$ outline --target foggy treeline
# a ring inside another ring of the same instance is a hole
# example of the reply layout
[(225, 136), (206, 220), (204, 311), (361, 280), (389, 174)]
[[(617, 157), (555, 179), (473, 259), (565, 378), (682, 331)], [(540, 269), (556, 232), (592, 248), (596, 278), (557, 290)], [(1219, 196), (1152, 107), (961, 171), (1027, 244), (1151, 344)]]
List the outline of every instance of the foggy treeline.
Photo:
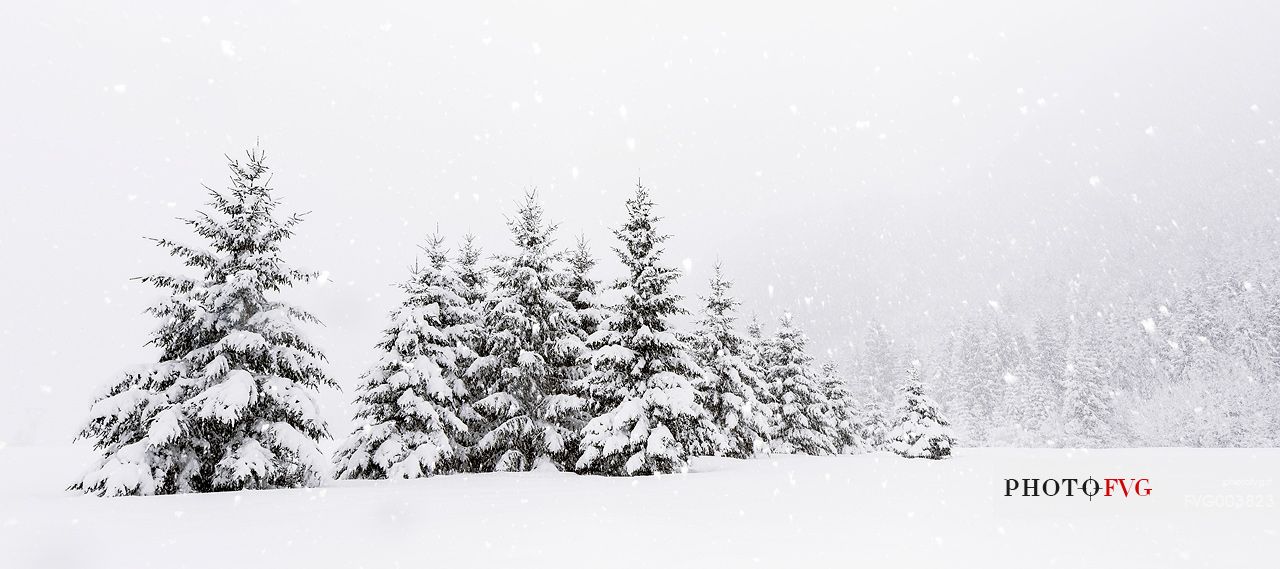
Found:
[(964, 445), (1117, 447), (1130, 446), (1275, 446), (1280, 428), (1280, 297), (1275, 260), (1267, 248), (1240, 248), (1206, 257), (1197, 273), (1171, 294), (1129, 299), (1121, 303), (1096, 301), (1089, 288), (1074, 280), (1067, 282), (1059, 310), (1021, 310), (1016, 317), (1005, 313), (999, 301), (970, 305), (969, 310), (918, 354), (911, 338), (896, 338), (874, 321), (863, 331), (858, 353), (847, 365), (850, 378), (861, 397), (886, 401), (894, 368), (906, 359), (919, 357), (926, 365), (927, 382), (941, 399)]

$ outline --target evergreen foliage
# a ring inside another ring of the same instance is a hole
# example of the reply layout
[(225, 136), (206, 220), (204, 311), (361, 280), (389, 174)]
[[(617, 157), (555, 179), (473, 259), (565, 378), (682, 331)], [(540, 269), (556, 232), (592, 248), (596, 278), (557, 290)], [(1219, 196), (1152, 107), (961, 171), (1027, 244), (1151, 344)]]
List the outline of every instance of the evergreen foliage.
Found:
[(627, 220), (614, 232), (621, 244), (615, 249), (627, 273), (618, 284), (620, 300), (599, 332), (593, 335), (590, 360), (594, 370), (584, 383), (599, 412), (583, 429), (582, 454), (576, 465), (585, 471), (614, 475), (631, 475), (674, 472), (685, 468), (690, 456), (716, 454), (726, 443), (707, 410), (698, 403), (694, 380), (702, 374), (691, 352), (673, 328), (670, 318), (681, 313), (680, 296), (669, 290), (679, 275), (677, 270), (661, 264), (665, 235), (658, 233), (652, 200), (647, 189), (637, 184), (635, 195), (626, 201)]
[(753, 356), (748, 340), (734, 329), (736, 308), (740, 303), (731, 296), (732, 283), (724, 277), (721, 267), (717, 262), (710, 283), (710, 294), (702, 298), (705, 307), (693, 333), (691, 345), (703, 372), (703, 380), (699, 386), (700, 402), (708, 411), (727, 439), (726, 457), (747, 458), (766, 452), (770, 419), (768, 407), (761, 403), (759, 395), (764, 389), (763, 381), (749, 362)]
[(100, 456), (73, 488), (105, 496), (316, 486), (327, 476), (327, 463), (316, 442), (329, 435), (314, 398), (319, 387), (335, 385), (322, 368), (323, 354), (306, 339), (298, 325), (319, 322), (310, 314), (277, 298), (285, 288), (314, 279), (317, 275), (288, 265), (281, 256), (281, 247), (302, 219), (298, 214), (280, 219), (263, 151), (251, 149), (243, 162), (229, 158), (230, 188), (208, 191), (211, 211), (183, 220), (204, 243), (187, 245), (161, 238), (155, 242), (197, 274), (183, 275), (157, 273), (140, 279), (166, 292), (166, 297), (147, 311), (160, 321), (149, 343), (160, 351), (158, 361), (126, 372), (97, 398), (79, 438), (92, 441)]
[(579, 236), (575, 243), (575, 248), (566, 255), (568, 268), (562, 295), (573, 306), (576, 335), (586, 343), (597, 332), (606, 316), (606, 311), (600, 304), (600, 282), (590, 275), (598, 262), (592, 253), (585, 237)]
[(545, 222), (543, 210), (534, 192), (529, 192), (520, 204), (516, 216), (507, 219), (516, 253), (499, 257), (493, 270), (496, 281), (483, 306), (481, 346), (483, 353), (468, 370), (482, 396), (473, 406), (484, 417), (483, 434), (472, 449), (472, 466), (480, 470), (521, 471), (546, 468), (563, 469), (572, 468), (584, 404), (571, 382), (583, 346), (576, 334), (573, 304), (561, 297), (564, 275), (557, 267), (563, 255), (553, 250), (556, 225)]
[(762, 357), (774, 407), (775, 424), (771, 443), (773, 452), (784, 454), (800, 454), (819, 455), (832, 454), (837, 451), (836, 426), (829, 410), (830, 404), (812, 367), (812, 358), (807, 352), (807, 338), (795, 324), (789, 313), (781, 317), (779, 330), (762, 346)]
[(467, 344), (473, 335), (476, 317), (463, 295), (467, 288), (449, 268), (442, 236), (434, 235), (423, 248), (428, 262), (414, 265), (411, 278), (402, 285), (406, 300), (390, 316), (390, 323), (377, 347), (381, 353), (378, 363), (363, 375), (355, 404), (356, 429), (339, 449), (334, 459), (337, 478), (415, 478), (457, 471), (464, 465), (467, 421), (473, 414), (468, 404), (470, 392), (462, 374), (475, 355)]
[(847, 381), (841, 376), (837, 367), (833, 362), (827, 362), (822, 367), (820, 380), (823, 393), (829, 404), (829, 412), (834, 428), (833, 434), (834, 450), (839, 454), (852, 454), (870, 450), (872, 446), (868, 443), (859, 409)]
[(950, 456), (954, 441), (948, 422), (942, 418), (937, 406), (924, 392), (924, 386), (920, 379), (917, 365), (913, 364), (906, 369), (906, 379), (899, 393), (896, 419), (888, 434), (887, 448), (898, 455), (909, 458), (941, 459)]

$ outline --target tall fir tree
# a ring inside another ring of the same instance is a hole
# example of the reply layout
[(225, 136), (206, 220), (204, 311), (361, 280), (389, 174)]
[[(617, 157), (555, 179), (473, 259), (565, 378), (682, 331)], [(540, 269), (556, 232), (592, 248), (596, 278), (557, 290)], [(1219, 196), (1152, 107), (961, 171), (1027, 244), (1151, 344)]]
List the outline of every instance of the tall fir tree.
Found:
[(942, 459), (951, 455), (954, 439), (949, 424), (941, 415), (937, 405), (925, 393), (923, 384), (919, 376), (918, 364), (912, 363), (906, 368), (906, 379), (899, 392), (896, 417), (887, 437), (886, 449), (904, 457), (915, 458)]
[(613, 309), (601, 332), (596, 334), (591, 359), (594, 370), (584, 383), (599, 412), (583, 429), (582, 454), (576, 465), (585, 471), (611, 475), (632, 475), (674, 472), (685, 467), (690, 456), (715, 454), (726, 444), (708, 411), (699, 404), (693, 382), (701, 372), (689, 349), (672, 328), (671, 317), (681, 313), (680, 296), (670, 291), (679, 271), (661, 264), (662, 244), (668, 237), (657, 232), (654, 205), (647, 189), (638, 184), (634, 196), (626, 201), (627, 221), (614, 232), (621, 244), (615, 250), (628, 273), (619, 284), (620, 302)]
[(92, 441), (99, 453), (96, 462), (72, 488), (106, 496), (316, 486), (327, 476), (327, 463), (316, 442), (329, 435), (314, 398), (319, 387), (335, 385), (322, 368), (323, 354), (302, 335), (299, 323), (319, 323), (310, 313), (277, 299), (282, 290), (317, 276), (289, 265), (281, 258), (281, 245), (292, 236), (301, 216), (277, 217), (278, 202), (261, 150), (251, 149), (244, 162), (229, 158), (230, 186), (222, 191), (207, 188), (213, 213), (200, 212), (184, 221), (206, 244), (192, 247), (162, 238), (155, 242), (199, 275), (153, 274), (140, 280), (168, 292), (167, 297), (148, 310), (161, 322), (148, 343), (160, 350), (159, 362), (129, 371), (98, 396), (79, 438)]
[(823, 393), (829, 404), (829, 412), (834, 428), (833, 435), (835, 451), (840, 454), (850, 454), (869, 451), (871, 447), (867, 440), (860, 410), (847, 381), (840, 373), (834, 362), (827, 362), (822, 365), (820, 380)]
[(1110, 429), (1106, 416), (1108, 412), (1103, 388), (1094, 374), (1073, 364), (1068, 364), (1064, 374), (1063, 416), (1064, 444), (1072, 447), (1089, 448), (1105, 446), (1110, 436)]
[[(484, 250), (476, 243), (475, 234), (468, 233), (463, 236), (461, 245), (453, 264), (454, 272), (461, 287), (459, 294), (471, 311), (471, 324), (465, 345), (471, 350), (470, 359), (460, 365), (464, 375), (479, 354), (485, 352), (484, 343), (485, 336), (483, 326), (485, 309), (485, 300), (488, 295), (492, 271), (483, 261)], [(460, 434), (462, 444), (469, 451), (478, 441), (486, 426), (483, 418), (468, 404), (466, 416), (461, 417), (468, 426), (468, 430)], [(475, 382), (468, 377), (468, 383), (471, 387), (472, 404), (475, 398), (484, 396), (484, 390), (477, 387)], [(469, 459), (463, 469), (469, 470), (474, 466)]]
[(732, 283), (724, 277), (721, 266), (717, 262), (710, 283), (710, 294), (702, 298), (705, 307), (693, 333), (691, 345), (703, 371), (703, 380), (699, 387), (700, 402), (710, 413), (727, 440), (725, 455), (736, 458), (748, 458), (768, 451), (770, 417), (768, 407), (759, 401), (764, 383), (749, 361), (752, 357), (748, 339), (734, 329), (736, 308), (740, 303), (731, 296)]
[(996, 423), (1001, 426), (992, 429), (992, 433), (999, 433), (1002, 438), (1001, 442), (1021, 447), (1042, 446), (1045, 441), (1048, 413), (1052, 399), (1051, 391), (1047, 379), (1032, 372), (1029, 363), (1018, 363), (1015, 368), (1005, 375), (1006, 386), (1004, 398), (996, 412)]
[(1101, 335), (1101, 330), (1093, 316), (1085, 315), (1082, 322), (1077, 326), (1068, 353), (1068, 363), (1064, 370), (1062, 412), (1063, 416), (1064, 444), (1068, 446), (1089, 448), (1106, 446), (1111, 443), (1114, 435), (1113, 417), (1102, 357), (1102, 351), (1106, 341)]
[[(492, 278), (492, 268), (484, 262), (484, 249), (477, 244), (475, 234), (467, 233), (462, 236), (462, 241), (452, 265), (458, 282), (461, 286), (460, 295), (471, 310), (472, 320), (467, 345), (472, 353), (470, 359), (463, 368), (464, 376), (479, 355), (484, 352), (483, 344), (485, 337), (483, 326), (486, 307), (485, 302), (488, 296)], [(482, 432), (482, 421), (472, 408), (471, 418), (467, 420), (470, 429), (463, 437), (467, 447), (473, 446)], [(475, 397), (483, 396), (482, 392), (473, 386), (473, 403)]]
[(335, 454), (335, 475), (339, 478), (416, 478), (457, 471), (465, 465), (467, 423), (474, 413), (469, 406), (470, 391), (462, 374), (475, 355), (469, 346), (475, 324), (475, 314), (463, 295), (467, 289), (449, 267), (443, 239), (439, 234), (430, 237), (423, 248), (428, 262), (413, 266), (411, 278), (402, 285), (406, 297), (401, 306), (391, 313), (389, 325), (377, 347), (381, 354), (377, 365), (363, 374), (355, 405), (356, 428)]
[(977, 318), (969, 317), (962, 323), (952, 339), (950, 347), (951, 362), (946, 379), (946, 387), (951, 396), (949, 401), (961, 439), (972, 445), (987, 441), (998, 398), (997, 382), (1001, 382), (1004, 374), (996, 347), (997, 339), (992, 330), (990, 317)]
[(1062, 381), (1066, 355), (1063, 340), (1058, 331), (1062, 327), (1057, 325), (1046, 316), (1040, 315), (1035, 320), (1032, 330), (1032, 342), (1029, 371), (1029, 404), (1024, 418), (1029, 428), (1049, 440), (1056, 440), (1055, 424), (1060, 414), (1060, 402), (1062, 398)]
[(812, 368), (812, 358), (807, 352), (807, 337), (793, 322), (792, 316), (788, 313), (781, 316), (779, 329), (762, 347), (762, 357), (774, 407), (772, 413), (775, 421), (771, 444), (773, 452), (784, 454), (826, 455), (836, 452), (838, 444), (834, 436), (836, 427), (829, 410), (830, 406), (820, 382)]
[(555, 225), (545, 222), (543, 209), (535, 192), (529, 192), (520, 204), (516, 215), (508, 220), (516, 253), (498, 258), (494, 286), (484, 304), (482, 354), (467, 371), (483, 391), (483, 397), (473, 405), (485, 418), (483, 433), (473, 448), (472, 465), (479, 470), (519, 471), (550, 468), (572, 468), (584, 404), (571, 381), (583, 343), (575, 334), (575, 316), (572, 304), (560, 296), (564, 275), (557, 267), (562, 255), (554, 250)]
[(891, 402), (895, 390), (893, 341), (884, 325), (873, 319), (867, 323), (863, 343), (862, 356), (859, 361), (861, 379), (858, 387), (864, 391), (857, 394), (868, 401), (874, 399), (884, 402)]

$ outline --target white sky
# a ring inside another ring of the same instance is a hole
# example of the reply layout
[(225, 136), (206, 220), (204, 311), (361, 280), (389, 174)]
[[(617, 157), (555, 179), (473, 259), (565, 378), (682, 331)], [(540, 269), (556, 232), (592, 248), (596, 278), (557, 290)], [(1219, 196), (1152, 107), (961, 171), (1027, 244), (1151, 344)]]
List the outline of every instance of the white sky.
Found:
[[(451, 237), (473, 230), (491, 252), (507, 247), (502, 215), (526, 187), (540, 188), (566, 245), (581, 230), (605, 256), (626, 195), (638, 176), (653, 189), (670, 233), (669, 261), (692, 264), (681, 290), (698, 294), (716, 257), (722, 259), (749, 310), (771, 318), (786, 309), (798, 312), (822, 354), (848, 358), (847, 344), (873, 315), (915, 338), (937, 335), (951, 312), (992, 299), (1021, 299), (1023, 309), (1055, 302), (1060, 283), (1074, 274), (1099, 291), (1137, 281), (1164, 287), (1205, 251), (1276, 220), (1280, 103), (1276, 4), (1153, 2), (1071, 2), (1049, 7), (1006, 2), (961, 7), (944, 2), (850, 7), (842, 3), (784, 11), (744, 3), (641, 3), (485, 4), (472, 7), (381, 6), (341, 9), (309, 3), (11, 5), (0, 19), (0, 192), (0, 363), (0, 440), (9, 444), (64, 442), (74, 433), (95, 388), (122, 367), (147, 360), (145, 306), (156, 296), (129, 277), (179, 268), (141, 237), (187, 237), (176, 220), (203, 203), (201, 183), (222, 186), (226, 176), (222, 157), (262, 139), (288, 209), (313, 212), (292, 246), (296, 263), (327, 272), (332, 281), (298, 296), (329, 325), (313, 335), (330, 353), (334, 374), (349, 391), (365, 363), (419, 239), (437, 225)], [(342, 394), (326, 394), (337, 436), (347, 428)]]

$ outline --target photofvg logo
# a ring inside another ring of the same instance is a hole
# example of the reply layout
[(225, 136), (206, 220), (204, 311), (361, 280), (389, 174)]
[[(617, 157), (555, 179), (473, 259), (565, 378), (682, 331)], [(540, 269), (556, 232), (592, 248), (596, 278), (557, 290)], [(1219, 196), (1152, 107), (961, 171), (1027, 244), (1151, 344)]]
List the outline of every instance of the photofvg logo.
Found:
[(1143, 497), (1150, 496), (1152, 491), (1149, 478), (1105, 478), (1100, 481), (1092, 476), (1084, 479), (1076, 478), (1005, 478), (1005, 497), (1086, 497), (1091, 501), (1096, 497)]
[(1231, 509), (1264, 508), (1274, 508), (1276, 503), (1275, 496), (1270, 490), (1273, 485), (1273, 479), (1226, 479), (1221, 481), (1219, 487), (1210, 492), (1190, 493), (1184, 495), (1184, 503), (1187, 507), (1196, 508)]

